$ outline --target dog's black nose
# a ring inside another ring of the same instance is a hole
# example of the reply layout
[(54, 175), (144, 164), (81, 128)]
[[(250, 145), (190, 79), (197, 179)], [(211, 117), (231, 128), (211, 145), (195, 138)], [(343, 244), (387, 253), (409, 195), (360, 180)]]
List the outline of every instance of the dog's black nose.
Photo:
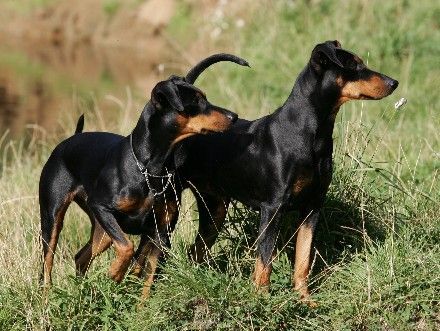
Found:
[(238, 115), (235, 113), (231, 113), (233, 112), (229, 113), (227, 116), (229, 120), (230, 119), (233, 124), (238, 118)]
[(387, 84), (392, 88), (390, 89), (395, 90), (398, 86), (399, 82), (398, 81), (393, 79), (389, 79), (387, 82)]
[(238, 119), (238, 115), (235, 113), (231, 111), (224, 108), (219, 107), (215, 106), (212, 107), (217, 111), (221, 113), (233, 123)]

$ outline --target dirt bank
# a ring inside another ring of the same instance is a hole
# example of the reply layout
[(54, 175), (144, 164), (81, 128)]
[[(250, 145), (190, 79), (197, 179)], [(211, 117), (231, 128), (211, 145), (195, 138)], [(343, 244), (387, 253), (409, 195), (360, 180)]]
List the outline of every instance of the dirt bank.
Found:
[[(168, 43), (161, 35), (176, 11), (175, 0), (149, 0), (134, 4), (129, 1), (123, 2), (117, 8), (111, 9), (108, 0), (88, 0), (66, 1), (56, 1), (51, 6), (26, 13), (15, 11), (4, 4), (0, 4), (0, 18), (5, 24), (0, 24), (0, 134), (8, 128), (12, 136), (22, 135), (28, 123), (36, 123), (51, 131), (56, 127), (62, 108), (65, 112), (72, 104), (72, 92), (81, 86), (90, 93), (112, 93), (108, 86), (102, 87), (109, 80), (124, 96), (125, 86), (130, 86), (135, 94), (146, 97), (154, 84), (162, 76), (163, 64), (173, 60)], [(101, 104), (104, 109), (107, 105)]]
[(175, 0), (150, 0), (141, 2), (137, 1), (81, 0), (72, 1), (66, 0), (60, 0), (45, 8), (38, 9), (27, 14), (18, 14), (10, 9), (6, 8), (7, 13), (2, 16), (9, 22), (0, 26), (0, 30), (5, 34), (12, 35), (23, 39), (50, 43), (54, 45), (82, 43), (89, 43), (111, 45), (117, 47), (146, 48), (158, 48), (155, 44), (162, 29), (167, 26), (175, 12), (176, 8)]
[(148, 98), (151, 89), (157, 81), (172, 73), (181, 74), (203, 57), (218, 51), (233, 51), (233, 43), (221, 43), (222, 31), (237, 21), (236, 15), (241, 16), (245, 3), (222, 0), (78, 0), (53, 0), (49, 5), (26, 11), (22, 11), (6, 2), (0, 2), (0, 56), (0, 132), (8, 128), (13, 136), (20, 135), (27, 123), (36, 123), (51, 131), (57, 126), (57, 120), (73, 105), (72, 96), (82, 89), (87, 94), (97, 95), (99, 106), (105, 110), (108, 105), (100, 103), (99, 94), (111, 94), (124, 99), (127, 85), (142, 101)]
[[(0, 27), (0, 43), (5, 37), (20, 42), (41, 43), (70, 48), (80, 44), (89, 44), (99, 47), (110, 47), (143, 50), (147, 52), (150, 59), (156, 60), (163, 55), (165, 47), (173, 52), (185, 52), (181, 54), (189, 64), (218, 48), (224, 51), (234, 48), (226, 43), (220, 43), (222, 31), (246, 24), (244, 17), (251, 15), (253, 6), (251, 0), (236, 1), (226, 0), (77, 0), (52, 0), (51, 4), (30, 11), (26, 14), (8, 6), (7, 3), (0, 3), (0, 19), (3, 23)], [(164, 36), (163, 33), (176, 15), (183, 20), (176, 25), (181, 38), (185, 34), (184, 41), (175, 36)], [(183, 42), (185, 50), (181, 49)], [(192, 55), (196, 56), (195, 60)]]

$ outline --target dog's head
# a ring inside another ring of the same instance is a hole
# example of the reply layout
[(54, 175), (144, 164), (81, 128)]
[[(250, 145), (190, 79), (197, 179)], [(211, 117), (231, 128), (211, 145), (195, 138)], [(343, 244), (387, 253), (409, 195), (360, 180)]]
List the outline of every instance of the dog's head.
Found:
[(173, 137), (173, 144), (179, 141), (195, 134), (203, 134), (211, 132), (220, 132), (228, 129), (238, 116), (234, 113), (228, 110), (211, 104), (207, 99), (205, 94), (198, 88), (178, 77), (172, 76), (167, 80), (159, 82), (152, 90), (151, 101), (155, 113), (159, 115), (161, 122), (165, 124), (165, 127), (172, 131)]
[(351, 52), (341, 48), (341, 44), (336, 41), (327, 41), (318, 45), (313, 49), (309, 65), (318, 76), (321, 81), (321, 89), (336, 95), (337, 100), (336, 107), (347, 101), (360, 99), (367, 100), (379, 100), (391, 94), (398, 87), (398, 81), (391, 78), (383, 74), (370, 70), (358, 56)]

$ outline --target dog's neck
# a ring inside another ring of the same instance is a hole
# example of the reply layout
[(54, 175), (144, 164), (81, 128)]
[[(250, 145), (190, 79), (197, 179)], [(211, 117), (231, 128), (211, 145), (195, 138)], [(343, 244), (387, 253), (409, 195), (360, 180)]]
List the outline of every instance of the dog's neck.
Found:
[(156, 175), (161, 175), (165, 173), (165, 166), (169, 172), (173, 167), (171, 158), (169, 157), (172, 151), (172, 143), (175, 138), (175, 134), (172, 129), (167, 128), (160, 115), (156, 113), (157, 111), (151, 103), (148, 103), (144, 108), (140, 117), (132, 133), (132, 142), (133, 150), (137, 158), (142, 165), (147, 168), (149, 173)]
[(305, 124), (302, 130), (306, 130), (315, 136), (321, 136), (327, 138), (331, 138), (333, 130), (335, 118), (339, 108), (337, 105), (338, 95), (337, 91), (322, 89), (322, 83), (321, 78), (308, 64), (303, 70), (298, 77), (295, 83), (291, 93), (283, 106), (279, 109), (278, 114), (284, 123), (298, 123), (298, 117)]

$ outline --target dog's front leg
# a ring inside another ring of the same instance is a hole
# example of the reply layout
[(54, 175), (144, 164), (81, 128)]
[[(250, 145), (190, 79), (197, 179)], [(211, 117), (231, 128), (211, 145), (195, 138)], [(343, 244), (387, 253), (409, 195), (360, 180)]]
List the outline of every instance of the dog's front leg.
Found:
[(145, 265), (146, 261), (146, 278), (144, 284), (142, 295), (142, 300), (143, 300), (149, 297), (151, 287), (155, 278), (157, 275), (158, 262), (165, 259), (167, 251), (170, 247), (170, 236), (176, 224), (178, 216), (178, 201), (174, 200), (168, 200), (166, 201), (159, 201), (153, 205), (153, 218), (154, 234), (150, 241), (149, 239), (143, 243), (143, 255), (144, 262), (140, 262)]
[(189, 254), (193, 260), (199, 263), (203, 262), (208, 257), (207, 254), (212, 246), (213, 246), (225, 221), (227, 210), (229, 203), (229, 199), (219, 198), (215, 196), (206, 194), (201, 196), (198, 192), (195, 193), (199, 215), (199, 230), (194, 243), (190, 249)]
[(311, 254), (311, 250), (314, 231), (319, 217), (319, 210), (309, 210), (308, 212), (304, 211), (300, 212), (300, 226), (298, 230), (296, 242), (295, 255), (293, 260), (295, 262), (293, 267), (294, 271), (292, 275), (292, 281), (294, 285), (294, 290), (298, 291), (303, 301), (309, 302), (309, 294), (307, 282), (310, 270)]
[(96, 218), (101, 226), (111, 239), (116, 252), (116, 259), (112, 262), (109, 273), (110, 277), (116, 282), (120, 282), (123, 278), (130, 264), (130, 262), (134, 254), (134, 247), (132, 242), (127, 237), (118, 224), (116, 219), (112, 213), (106, 207), (96, 204), (91, 203), (91, 209)]
[(132, 274), (137, 277), (141, 277), (145, 267), (147, 256), (148, 258), (149, 250), (149, 246), (150, 238), (147, 233), (142, 233), (140, 241), (138, 247), (134, 255), (134, 265), (132, 270), (131, 273)]

